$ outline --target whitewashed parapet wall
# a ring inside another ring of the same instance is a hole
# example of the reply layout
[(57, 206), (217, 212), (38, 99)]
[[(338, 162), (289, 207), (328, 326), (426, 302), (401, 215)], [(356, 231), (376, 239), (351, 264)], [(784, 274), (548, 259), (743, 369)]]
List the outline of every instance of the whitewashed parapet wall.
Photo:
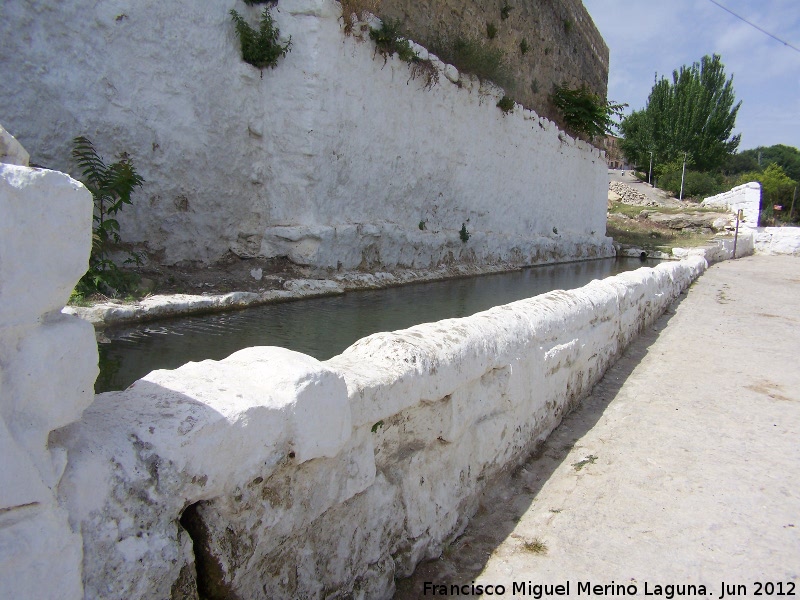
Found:
[(742, 209), (744, 220), (740, 222), (740, 228), (753, 233), (758, 227), (761, 197), (761, 185), (757, 182), (751, 182), (733, 188), (726, 192), (702, 200), (701, 206), (712, 208), (719, 208), (730, 211), (734, 217)]
[[(800, 227), (758, 227), (761, 197), (761, 185), (757, 182), (751, 182), (734, 188), (727, 192), (708, 198), (702, 202), (703, 206), (724, 208), (729, 210), (734, 214), (741, 209), (744, 215), (744, 221), (740, 224), (741, 229), (753, 238), (748, 242), (758, 254), (784, 254), (800, 256)], [(741, 255), (737, 248), (737, 256)]]
[[(94, 400), (93, 386), (97, 373), (97, 349), (92, 326), (83, 320), (60, 313), (79, 277), (87, 270), (91, 242), (92, 200), (88, 190), (65, 174), (9, 164), (0, 165), (0, 599), (76, 599), (82, 597), (82, 537), (69, 524), (67, 512), (57, 502), (57, 488), (67, 460), (64, 448), (54, 446), (49, 433), (79, 418), (84, 408)], [(1, 159), (24, 164), (26, 154), (0, 129), (0, 146), (8, 150)]]
[[(0, 54), (5, 55), (0, 99), (4, 122), (33, 155), (32, 161), (66, 171), (72, 169), (70, 139), (87, 134), (105, 157), (126, 150), (147, 182), (121, 214), (122, 236), (160, 262), (213, 261), (232, 249), (241, 256), (289, 256), (294, 262), (330, 268), (427, 267), (450, 262), (527, 264), (614, 254), (605, 230), (607, 171), (599, 151), (560, 132), (554, 124), (518, 106), (507, 116), (496, 106), (500, 91), (443, 65), (438, 84), (425, 91), (423, 78), (410, 79), (409, 65), (393, 57), (385, 61), (358, 26), (360, 36), (344, 37), (339, 5), (331, 0), (282, 0), (272, 11), (284, 39), (292, 38), (291, 52), (272, 70), (261, 71), (243, 62), (229, 11), (233, 7), (256, 23), (261, 7), (247, 7), (240, 1), (199, 6), (153, 0), (101, 2), (78, 0), (64, 4), (35, 0), (6, 4), (0, 24)], [(458, 236), (463, 223), (472, 237), (465, 244)]]
[(476, 509), (477, 494), (497, 475), (533, 450), (601, 376), (622, 349), (702, 272), (707, 263), (700, 256), (623, 274), (571, 291), (557, 291), (464, 317), (366, 337), (326, 363), (281, 348), (259, 347), (242, 350), (221, 361), (206, 361), (151, 373), (125, 391), (100, 394), (81, 419), (51, 436), (69, 455), (58, 495), (84, 540), (83, 579), (87, 598), (194, 598), (200, 596), (256, 599), (353, 597), (391, 598), (396, 577), (408, 576), (419, 561), (436, 556), (460, 532)]
[(780, 254), (800, 256), (800, 227), (766, 227), (764, 228), (759, 228), (755, 236), (755, 245), (756, 251), (760, 254)]

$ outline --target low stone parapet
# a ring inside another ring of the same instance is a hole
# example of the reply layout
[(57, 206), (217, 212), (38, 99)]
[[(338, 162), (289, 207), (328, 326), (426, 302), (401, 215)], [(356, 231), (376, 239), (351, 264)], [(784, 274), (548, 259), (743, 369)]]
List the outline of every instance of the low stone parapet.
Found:
[(476, 508), (478, 495), (491, 480), (529, 454), (592, 387), (629, 342), (704, 270), (707, 261), (698, 256), (593, 282), (579, 290), (553, 292), (458, 319), (451, 319), (364, 338), (325, 363), (282, 348), (248, 348), (220, 361), (193, 362), (173, 371), (155, 371), (124, 391), (100, 394), (81, 420), (52, 435), (69, 458), (58, 496), (84, 538), (83, 576), (87, 598), (147, 598), (160, 597), (323, 598), (335, 593), (373, 598), (391, 598), (396, 577), (407, 576), (421, 560), (435, 557), (463, 529)]

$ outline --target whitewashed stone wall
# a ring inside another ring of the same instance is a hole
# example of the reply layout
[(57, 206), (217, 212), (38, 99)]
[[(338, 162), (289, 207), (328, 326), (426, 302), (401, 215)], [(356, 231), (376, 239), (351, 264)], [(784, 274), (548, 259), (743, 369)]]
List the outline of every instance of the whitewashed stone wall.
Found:
[(768, 227), (764, 228), (759, 228), (755, 236), (755, 247), (757, 252), (761, 254), (788, 254), (796, 256), (800, 256), (800, 227)]
[[(740, 231), (745, 231), (752, 239), (746, 241), (758, 254), (787, 254), (800, 256), (800, 227), (757, 227), (760, 212), (761, 186), (758, 182), (751, 182), (734, 188), (728, 192), (708, 198), (702, 202), (703, 206), (724, 208), (729, 210), (735, 215), (738, 210), (743, 210), (745, 219), (740, 225)], [(737, 256), (741, 255), (737, 246)]]
[(395, 577), (409, 575), (420, 560), (437, 556), (474, 513), (477, 494), (492, 478), (530, 452), (592, 386), (640, 329), (653, 321), (706, 267), (705, 259), (694, 258), (630, 272), (571, 291), (558, 291), (465, 317), (366, 337), (326, 363), (286, 349), (263, 347), (242, 350), (221, 361), (194, 362), (172, 371), (155, 371), (122, 392), (100, 394), (81, 420), (54, 433), (52, 439), (67, 451), (68, 463), (58, 496), (84, 540), (83, 579), (87, 598), (184, 598), (207, 597), (271, 598), (392, 597)]
[(79, 277), (87, 270), (91, 240), (92, 198), (84, 186), (61, 173), (0, 163), (0, 462), (0, 599), (81, 599), (82, 538), (70, 525), (67, 512), (56, 501), (56, 491), (66, 464), (66, 453), (49, 438), (51, 432), (79, 418), (84, 408), (92, 402), (94, 381), (97, 375), (97, 349), (91, 324), (60, 313)]
[[(231, 249), (241, 255), (288, 256), (297, 263), (333, 268), (428, 267), (450, 262), (504, 262), (522, 264), (614, 255), (610, 240), (604, 237), (607, 172), (599, 152), (559, 131), (552, 123), (518, 107), (506, 116), (496, 107), (499, 91), (443, 66), (439, 84), (426, 91), (422, 79), (411, 80), (408, 64), (392, 58), (384, 61), (369, 40), (342, 35), (339, 5), (331, 0), (282, 0), (272, 11), (285, 39), (292, 35), (292, 50), (274, 70), (260, 71), (243, 62), (228, 11), (234, 7), (255, 22), (261, 7), (248, 8), (239, 0), (221, 4), (77, 0), (64, 4), (35, 0), (6, 4), (0, 24), (0, 55), (5, 56), (0, 97), (5, 123), (32, 154), (32, 162), (70, 171), (70, 139), (87, 134), (108, 160), (114, 152), (127, 151), (147, 182), (121, 216), (123, 237), (161, 262), (213, 261)], [(466, 244), (458, 236), (463, 223), (472, 237)]]
[(757, 182), (751, 182), (733, 188), (727, 192), (710, 197), (702, 201), (701, 205), (710, 208), (719, 208), (730, 211), (734, 218), (739, 210), (743, 210), (744, 221), (740, 222), (740, 229), (753, 231), (757, 228), (760, 211), (761, 191), (761, 185)]

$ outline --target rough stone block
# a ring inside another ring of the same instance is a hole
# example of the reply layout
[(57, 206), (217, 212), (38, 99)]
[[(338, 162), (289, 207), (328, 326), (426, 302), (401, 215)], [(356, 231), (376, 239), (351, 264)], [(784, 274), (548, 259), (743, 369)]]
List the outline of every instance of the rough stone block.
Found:
[(61, 310), (67, 301), (75, 284), (87, 269), (91, 243), (92, 197), (83, 185), (62, 173), (19, 166), (0, 164), (0, 324), (9, 325), (31, 324), (48, 312)]
[(15, 138), (0, 125), (0, 163), (22, 166), (28, 167), (29, 163), (29, 154)]

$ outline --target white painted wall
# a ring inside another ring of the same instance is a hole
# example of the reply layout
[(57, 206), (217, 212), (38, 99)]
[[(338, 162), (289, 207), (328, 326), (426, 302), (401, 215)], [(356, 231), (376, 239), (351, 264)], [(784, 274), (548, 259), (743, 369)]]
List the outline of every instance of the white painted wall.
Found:
[(744, 220), (740, 224), (740, 229), (753, 231), (757, 228), (760, 211), (761, 191), (761, 185), (757, 182), (751, 182), (733, 188), (727, 192), (710, 197), (702, 201), (701, 205), (710, 208), (719, 208), (730, 211), (734, 218), (739, 210), (743, 211)]
[(0, 598), (81, 599), (82, 538), (70, 525), (67, 512), (56, 502), (56, 490), (67, 461), (63, 448), (53, 446), (49, 433), (79, 418), (84, 408), (92, 402), (94, 381), (97, 375), (97, 349), (91, 324), (60, 313), (76, 282), (88, 267), (92, 202), (91, 195), (81, 184), (60, 173), (0, 163), (0, 462)]
[(630, 272), (571, 291), (560, 291), (498, 307), (466, 318), (419, 325), (406, 330), (368, 336), (325, 363), (285, 349), (262, 347), (240, 351), (221, 361), (194, 362), (172, 371), (155, 371), (122, 392), (100, 394), (79, 422), (60, 430), (54, 438), (69, 454), (59, 496), (84, 538), (84, 580), (87, 598), (167, 598), (178, 587), (191, 598), (195, 568), (192, 541), (178, 521), (189, 506), (190, 528), (219, 566), (213, 582), (240, 598), (322, 598), (336, 590), (366, 598), (391, 598), (395, 577), (408, 575), (420, 560), (437, 556), (473, 515), (477, 495), (493, 477), (531, 451), (591, 387), (641, 328), (652, 322), (707, 266), (704, 258), (694, 258)]
[[(719, 207), (730, 210), (734, 215), (739, 209), (743, 210), (745, 219), (740, 225), (740, 231), (745, 230), (753, 238), (748, 242), (758, 254), (788, 254), (800, 256), (800, 227), (757, 227), (760, 212), (761, 186), (758, 182), (751, 182), (734, 188), (728, 192), (708, 198), (702, 202), (702, 206)], [(740, 255), (738, 246), (736, 256)]]
[[(260, 7), (185, 2), (76, 0), (65, 6), (35, 0), (5, 5), (0, 26), (0, 54), (15, 58), (4, 62), (0, 99), (4, 123), (32, 154), (32, 161), (63, 170), (72, 169), (70, 139), (83, 133), (109, 161), (117, 151), (127, 151), (147, 182), (121, 214), (122, 236), (165, 263), (216, 260), (230, 248), (243, 255), (289, 255), (294, 261), (322, 267), (427, 267), (445, 262), (504, 262), (520, 264), (614, 255), (605, 231), (607, 171), (599, 152), (559, 132), (552, 123), (520, 108), (505, 116), (496, 106), (498, 89), (481, 85), (449, 68), (438, 85), (426, 92), (404, 62), (375, 55), (372, 42), (342, 35), (338, 4), (330, 0), (282, 0), (273, 13), (284, 37), (292, 36), (292, 50), (275, 69), (262, 73), (242, 61), (228, 10), (234, 6), (255, 23)], [(463, 222), (473, 237), (464, 245), (457, 234)]]
[(763, 228), (759, 228), (755, 236), (755, 247), (757, 252), (761, 254), (788, 254), (796, 256), (800, 256), (800, 227), (767, 227)]

